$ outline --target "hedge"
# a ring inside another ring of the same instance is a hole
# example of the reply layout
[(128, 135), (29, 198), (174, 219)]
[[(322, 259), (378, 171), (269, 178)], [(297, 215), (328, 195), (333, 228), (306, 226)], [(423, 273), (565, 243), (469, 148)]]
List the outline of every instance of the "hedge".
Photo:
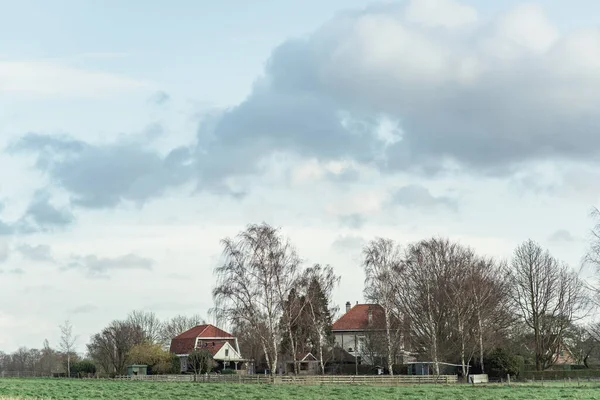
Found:
[(575, 379), (584, 379), (593, 378), (595, 379), (600, 378), (600, 369), (578, 369), (576, 370), (557, 370), (535, 371), (525, 371), (521, 372), (519, 378), (523, 379), (532, 380), (552, 380)]

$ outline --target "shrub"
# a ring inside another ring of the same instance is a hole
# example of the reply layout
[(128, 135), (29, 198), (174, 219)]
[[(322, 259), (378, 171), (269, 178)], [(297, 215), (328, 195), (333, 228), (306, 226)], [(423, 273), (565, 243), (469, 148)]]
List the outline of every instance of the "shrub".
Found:
[(223, 369), (222, 371), (221, 369), (221, 374), (226, 375), (233, 375), (237, 374), (237, 371), (230, 369)]
[(509, 353), (506, 349), (498, 348), (487, 357), (485, 363), (488, 374), (490, 377), (503, 378), (510, 374), (512, 376), (518, 377), (523, 369), (524, 361), (522, 357)]

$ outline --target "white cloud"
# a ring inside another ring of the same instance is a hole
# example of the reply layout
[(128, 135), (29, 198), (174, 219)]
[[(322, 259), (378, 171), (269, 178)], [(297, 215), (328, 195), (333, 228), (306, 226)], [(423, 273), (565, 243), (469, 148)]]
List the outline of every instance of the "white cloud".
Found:
[(95, 98), (120, 94), (131, 91), (149, 91), (152, 87), (151, 83), (119, 75), (98, 71), (93, 71), (77, 68), (57, 62), (45, 61), (0, 61), (0, 95), (26, 95), (38, 97), (49, 97), (54, 96), (76, 98)]

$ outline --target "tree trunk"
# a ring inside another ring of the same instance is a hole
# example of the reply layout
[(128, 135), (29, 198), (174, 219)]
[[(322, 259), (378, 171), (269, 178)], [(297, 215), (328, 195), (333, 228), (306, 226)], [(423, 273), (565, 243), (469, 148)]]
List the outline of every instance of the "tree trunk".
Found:
[(273, 338), (273, 366), (271, 370), (271, 375), (274, 376), (276, 375), (277, 366), (278, 358), (277, 337), (276, 339), (275, 335)]
[(291, 326), (288, 326), (289, 337), (291, 349), (292, 357), (294, 368), (294, 374), (297, 375), (299, 374), (298, 368), (297, 353), (296, 342), (294, 339), (292, 331)]
[(67, 375), (70, 379), (70, 353), (67, 353)]
[(393, 376), (394, 375), (393, 370), (392, 347), (391, 341), (390, 326), (390, 321), (389, 312), (387, 308), (387, 306), (384, 310), (386, 327), (387, 352), (387, 360), (389, 372), (389, 374)]
[(459, 333), (461, 340), (461, 348), (460, 352), (461, 360), (461, 365), (462, 369), (463, 377), (467, 377), (467, 370), (465, 362), (465, 342), (464, 331), (464, 327), (462, 322), (459, 322)]
[[(481, 373), (485, 375), (484, 362), (484, 356), (483, 335), (483, 329), (482, 325), (481, 312), (479, 307), (477, 307), (478, 330), (479, 351), (481, 372)], [(476, 302), (480, 301), (476, 297)]]

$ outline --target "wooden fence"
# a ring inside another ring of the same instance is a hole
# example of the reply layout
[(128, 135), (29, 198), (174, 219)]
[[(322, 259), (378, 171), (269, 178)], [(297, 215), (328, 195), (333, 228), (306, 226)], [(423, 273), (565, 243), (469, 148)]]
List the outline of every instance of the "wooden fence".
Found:
[[(272, 377), (268, 375), (212, 375), (198, 375), (195, 382), (206, 383), (229, 383), (252, 384), (284, 384), (307, 385), (317, 386), (318, 385), (351, 385), (390, 386), (416, 384), (454, 384), (458, 382), (458, 378), (456, 375), (424, 376), (416, 376), (398, 375), (394, 376), (384, 375), (336, 375), (294, 376), (278, 376)], [(152, 381), (175, 382), (194, 382), (194, 375), (139, 375), (137, 376), (118, 376), (114, 379), (121, 380), (133, 380)]]

